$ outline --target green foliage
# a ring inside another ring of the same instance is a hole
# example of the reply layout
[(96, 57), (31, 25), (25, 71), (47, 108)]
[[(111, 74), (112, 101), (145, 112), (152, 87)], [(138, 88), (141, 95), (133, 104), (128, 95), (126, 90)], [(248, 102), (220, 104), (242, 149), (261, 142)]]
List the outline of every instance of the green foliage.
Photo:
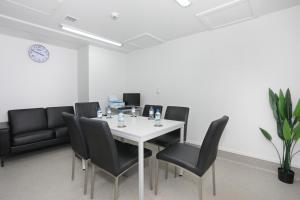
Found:
[(281, 119), (284, 119), (285, 117), (285, 98), (283, 94), (282, 90), (280, 90), (279, 94), (278, 109)]
[(298, 124), (294, 129), (294, 134), (293, 138), (296, 142), (300, 137), (300, 123), (298, 123)]
[(293, 113), (296, 118), (300, 119), (300, 99), (299, 99), (294, 111), (294, 113)]
[(290, 167), (293, 156), (297, 153), (293, 154), (294, 148), (297, 142), (300, 138), (300, 99), (299, 99), (293, 113), (292, 99), (290, 91), (288, 88), (285, 93), (280, 89), (279, 94), (274, 93), (270, 88), (269, 90), (269, 101), (275, 120), (276, 120), (277, 132), (278, 137), (283, 141), (283, 152), (281, 156), (277, 148), (272, 141), (272, 136), (264, 129), (260, 128), (260, 130), (263, 135), (268, 141), (272, 143), (277, 152), (279, 158), (280, 164), (285, 170), (290, 170), (291, 166)]
[(283, 127), (283, 132), (284, 138), (286, 141), (291, 140), (292, 136), (291, 129), (287, 120), (285, 119)]
[(261, 128), (260, 129), (260, 130), (267, 140), (271, 141), (272, 140), (272, 136), (265, 130)]

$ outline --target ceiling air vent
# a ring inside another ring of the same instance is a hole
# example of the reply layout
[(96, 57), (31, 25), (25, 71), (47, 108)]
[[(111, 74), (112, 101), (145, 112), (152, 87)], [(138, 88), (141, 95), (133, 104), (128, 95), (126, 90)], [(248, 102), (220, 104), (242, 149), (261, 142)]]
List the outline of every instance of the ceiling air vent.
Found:
[(125, 44), (129, 44), (129, 45), (134, 47), (137, 48), (145, 48), (153, 46), (158, 45), (164, 42), (164, 40), (149, 33), (144, 33), (140, 35), (139, 35), (125, 41), (124, 42)]
[(249, 0), (235, 0), (230, 2), (204, 11), (197, 14), (196, 15), (196, 16), (199, 20), (210, 28), (215, 29), (213, 28), (218, 28), (238, 23), (243, 21), (248, 20), (254, 17), (253, 11), (250, 3)]
[(74, 23), (75, 21), (76, 23), (77, 19), (71, 16), (66, 16), (65, 19), (65, 21)]

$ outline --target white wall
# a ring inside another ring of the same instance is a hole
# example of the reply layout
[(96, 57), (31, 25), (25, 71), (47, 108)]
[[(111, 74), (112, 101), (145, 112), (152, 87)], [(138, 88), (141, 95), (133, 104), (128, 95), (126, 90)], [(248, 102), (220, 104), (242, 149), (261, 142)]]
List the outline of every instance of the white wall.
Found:
[(15, 109), (35, 107), (58, 106), (71, 105), (77, 100), (77, 51), (46, 44), (42, 44), (50, 50), (50, 59), (45, 63), (40, 64), (32, 61), (28, 56), (27, 52), (29, 47), (37, 42), (3, 35), (0, 35), (0, 89), (1, 94), (0, 101), (0, 121), (7, 121), (7, 111), (11, 109)]
[[(300, 69), (300, 28), (299, 24), (300, 14), (300, 6), (272, 14), (250, 21), (229, 27), (206, 32), (169, 42), (153, 48), (138, 51), (130, 54), (128, 58), (128, 67), (130, 78), (128, 89), (136, 90), (142, 93), (143, 103), (187, 106), (191, 108), (188, 132), (188, 141), (200, 144), (211, 121), (225, 114), (231, 117), (220, 144), (221, 149), (231, 152), (277, 162), (277, 156), (271, 145), (261, 135), (258, 128), (262, 126), (274, 134), (275, 143), (277, 143), (280, 147), (281, 143), (277, 138), (275, 130), (275, 124), (268, 101), (268, 88), (270, 87), (276, 90), (290, 88), (294, 98), (300, 98), (300, 83), (299, 79)], [(294, 161), (293, 166), (300, 167), (300, 155)]]
[(78, 101), (80, 102), (84, 102), (89, 101), (89, 47), (87, 46), (85, 46), (78, 49), (78, 75), (77, 73), (78, 81), (78, 85), (77, 83), (78, 91)]
[(122, 92), (127, 91), (126, 82), (127, 76), (131, 74), (127, 69), (127, 55), (122, 53), (116, 52), (93, 46), (89, 46), (89, 101), (99, 101), (101, 108), (105, 108), (107, 106), (108, 96), (113, 95), (118, 96), (116, 97), (122, 98)]

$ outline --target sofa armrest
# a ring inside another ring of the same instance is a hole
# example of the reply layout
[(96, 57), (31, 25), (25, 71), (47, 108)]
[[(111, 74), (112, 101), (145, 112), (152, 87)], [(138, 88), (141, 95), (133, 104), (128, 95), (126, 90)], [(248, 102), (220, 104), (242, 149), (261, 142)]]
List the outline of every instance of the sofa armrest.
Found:
[(9, 124), (6, 122), (0, 122), (0, 156), (3, 157), (4, 157), (9, 154), (10, 150), (10, 131)]

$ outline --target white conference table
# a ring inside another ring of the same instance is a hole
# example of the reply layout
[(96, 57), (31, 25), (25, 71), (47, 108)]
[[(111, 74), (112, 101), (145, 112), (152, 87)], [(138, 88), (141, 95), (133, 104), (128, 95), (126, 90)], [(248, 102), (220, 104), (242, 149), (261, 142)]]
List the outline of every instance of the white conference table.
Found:
[(107, 119), (106, 117), (98, 118), (93, 118), (99, 120), (107, 121), (110, 127), (112, 134), (116, 136), (137, 142), (138, 144), (139, 176), (139, 200), (144, 200), (144, 142), (165, 134), (176, 129), (180, 129), (180, 142), (183, 142), (184, 132), (184, 122), (178, 121), (161, 119), (161, 124), (164, 126), (158, 127), (154, 127), (154, 120), (148, 120), (148, 118), (140, 116), (136, 117), (132, 117), (129, 115), (125, 115), (125, 123), (126, 127), (122, 128), (118, 128), (117, 117), (119, 116), (115, 115), (111, 117), (113, 118)]

